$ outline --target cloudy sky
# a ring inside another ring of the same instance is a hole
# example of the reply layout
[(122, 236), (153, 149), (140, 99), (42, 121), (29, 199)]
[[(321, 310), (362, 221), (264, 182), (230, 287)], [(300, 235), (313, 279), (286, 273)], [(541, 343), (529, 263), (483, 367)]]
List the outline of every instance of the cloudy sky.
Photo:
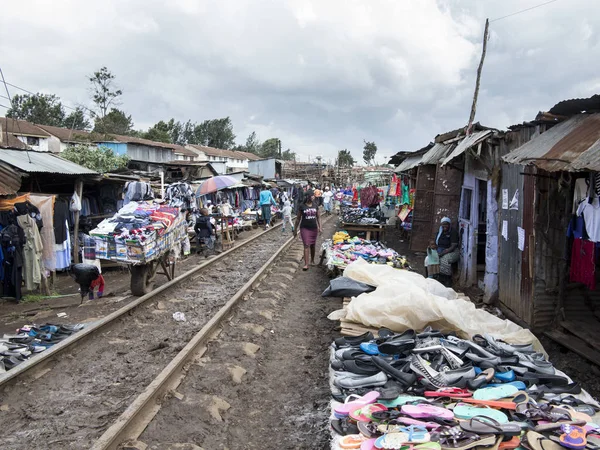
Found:
[[(399, 150), (415, 150), (427, 144), (436, 134), (464, 126), (468, 120), (485, 17), (492, 20), (542, 3), (548, 0), (251, 0), (22, 0), (4, 3), (0, 15), (0, 65), (8, 82), (32, 91), (57, 94), (67, 105), (90, 105), (86, 76), (103, 65), (111, 69), (124, 92), (122, 108), (133, 116), (136, 128), (146, 128), (160, 119), (201, 120), (231, 116), (238, 142), (243, 143), (249, 133), (255, 130), (261, 140), (276, 136), (303, 158), (319, 155), (332, 159), (339, 148), (346, 148), (361, 160), (363, 139), (376, 141), (381, 161)], [(476, 119), (486, 125), (501, 128), (530, 118), (563, 99), (588, 96), (600, 92), (600, 40), (600, 1), (559, 0), (527, 12), (492, 22)]]

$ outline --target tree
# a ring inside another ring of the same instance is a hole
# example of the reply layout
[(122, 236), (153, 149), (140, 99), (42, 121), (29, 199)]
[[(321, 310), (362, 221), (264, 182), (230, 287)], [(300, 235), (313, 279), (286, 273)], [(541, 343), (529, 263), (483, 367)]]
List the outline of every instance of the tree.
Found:
[(63, 127), (76, 130), (88, 130), (91, 126), (90, 122), (86, 118), (84, 114), (83, 109), (78, 107), (63, 120)]
[(350, 167), (354, 166), (355, 162), (355, 161), (350, 152), (346, 149), (342, 150), (339, 150), (338, 153), (336, 161), (336, 166), (341, 167)]
[(168, 143), (172, 143), (172, 136), (171, 131), (174, 124), (174, 120), (172, 118), (170, 122), (159, 121), (152, 127), (148, 129), (148, 131), (142, 134), (143, 138), (155, 141)]
[(92, 170), (102, 173), (104, 173), (126, 168), (128, 163), (129, 159), (126, 155), (117, 155), (109, 148), (105, 146), (96, 147), (89, 145), (77, 145), (69, 147), (62, 152), (61, 157)]
[(290, 150), (292, 149), (288, 149), (283, 152), (282, 151), (281, 159), (283, 160), (290, 161), (295, 159), (296, 157), (296, 153), (292, 151)]
[(246, 140), (245, 146), (241, 146), (243, 150), (244, 151), (259, 155), (260, 152), (261, 146), (262, 145), (258, 139), (256, 134), (257, 133), (253, 131), (248, 137)]
[(112, 134), (125, 135), (132, 134), (134, 125), (131, 115), (126, 115), (126, 113), (113, 107), (110, 112), (103, 117), (96, 117), (95, 121), (94, 132), (105, 134)]
[(374, 142), (364, 141), (365, 143), (363, 153), (363, 159), (366, 165), (374, 165), (374, 161), (377, 150), (377, 146)]
[(281, 155), (279, 154), (280, 146), (280, 140), (277, 138), (271, 138), (264, 141), (261, 146), (260, 150), (259, 155), (264, 158), (277, 158)]
[(92, 95), (92, 99), (96, 105), (97, 110), (96, 115), (103, 119), (108, 114), (110, 109), (111, 113), (115, 106), (120, 106), (119, 98), (122, 94), (122, 90), (116, 88), (114, 81), (115, 77), (106, 67), (102, 67), (99, 71), (94, 72), (88, 79), (91, 84), (90, 90)]
[(229, 117), (219, 119), (207, 120), (194, 127), (192, 139), (187, 142), (197, 144), (222, 149), (229, 149), (235, 146), (235, 135), (233, 132), (233, 126)]
[(25, 95), (14, 95), (12, 99), (12, 107), (7, 110), (6, 117), (24, 120), (37, 124), (62, 127), (65, 116), (64, 108), (58, 96), (38, 93), (34, 95), (23, 94)]

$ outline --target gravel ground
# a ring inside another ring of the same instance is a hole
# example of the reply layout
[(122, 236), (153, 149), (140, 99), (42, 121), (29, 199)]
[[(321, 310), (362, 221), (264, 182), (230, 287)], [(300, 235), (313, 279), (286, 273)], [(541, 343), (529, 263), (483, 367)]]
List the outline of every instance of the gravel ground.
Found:
[[(82, 323), (98, 320), (137, 298), (131, 295), (130, 286), (130, 272), (126, 267), (105, 269), (103, 275), (106, 281), (104, 298), (90, 301), (86, 299), (81, 305), (81, 298), (78, 292), (79, 287), (67, 273), (58, 273), (54, 291), (63, 296), (56, 298), (47, 298), (37, 302), (17, 304), (10, 300), (0, 298), (0, 333), (13, 333), (24, 324), (49, 322), (69, 324)], [(180, 260), (177, 264), (176, 276), (207, 260), (202, 256), (193, 254)], [(263, 231), (262, 227), (242, 232), (235, 241), (237, 246)], [(156, 278), (155, 287), (160, 286), (168, 281), (166, 277), (159, 274)], [(69, 317), (62, 319), (57, 317), (58, 312), (65, 312)]]
[[(210, 344), (207, 352), (190, 370), (175, 394), (162, 404), (162, 408), (139, 439), (151, 449), (267, 449), (324, 449), (329, 447), (329, 418), (328, 348), (336, 334), (337, 322), (331, 322), (325, 317), (333, 310), (341, 307), (341, 299), (322, 298), (321, 294), (329, 282), (324, 269), (312, 267), (306, 273), (298, 269), (303, 246), (296, 242), (283, 260), (263, 282), (248, 301), (240, 305), (217, 339)], [(323, 237), (331, 236), (336, 225), (332, 219), (325, 226)]]
[[(0, 428), (4, 431), (2, 448), (15, 449), (57, 447), (79, 449), (88, 447), (118, 416), (185, 345), (191, 338), (230, 297), (255, 273), (289, 236), (275, 230), (183, 282), (111, 325), (92, 340), (88, 340), (50, 365), (50, 370), (38, 379), (24, 381), (5, 387), (0, 394), (0, 399), (3, 409), (0, 413)], [(187, 320), (183, 322), (175, 322), (171, 315), (178, 311), (183, 312)]]

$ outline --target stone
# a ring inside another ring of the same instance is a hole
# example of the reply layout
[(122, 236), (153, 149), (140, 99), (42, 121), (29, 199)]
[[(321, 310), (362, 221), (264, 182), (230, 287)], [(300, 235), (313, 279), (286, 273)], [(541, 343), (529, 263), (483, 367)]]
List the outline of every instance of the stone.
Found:
[(121, 448), (124, 450), (146, 450), (148, 447), (148, 445), (141, 441), (135, 440), (133, 441), (129, 441), (122, 444)]
[(265, 328), (259, 325), (251, 323), (243, 323), (239, 325), (239, 327), (245, 330), (251, 331), (255, 334), (259, 335), (263, 333), (265, 329)]
[(273, 312), (268, 310), (262, 310), (264, 311), (260, 311), (259, 314), (268, 320), (273, 320)]
[(260, 346), (253, 343), (245, 343), (243, 347), (244, 352), (249, 356), (255, 357), (255, 354), (259, 351), (260, 347)]
[(156, 305), (156, 309), (159, 310), (165, 310), (166, 308), (165, 302), (163, 301), (158, 301)]
[(232, 379), (236, 384), (240, 384), (242, 381), (243, 376), (247, 373), (246, 369), (240, 366), (235, 365), (229, 368), (229, 371), (232, 377)]
[(230, 409), (231, 405), (226, 401), (216, 396), (212, 396), (212, 404), (208, 407), (208, 411), (213, 418), (218, 421), (222, 422), (223, 420), (221, 413), (222, 411), (226, 411)]

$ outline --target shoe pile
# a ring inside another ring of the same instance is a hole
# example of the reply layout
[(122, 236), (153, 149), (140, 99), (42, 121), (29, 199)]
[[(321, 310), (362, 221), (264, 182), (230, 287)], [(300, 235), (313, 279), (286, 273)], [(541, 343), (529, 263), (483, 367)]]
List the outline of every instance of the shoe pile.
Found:
[(342, 209), (342, 215), (341, 219), (343, 223), (364, 224), (362, 225), (384, 223), (385, 219), (380, 209), (376, 208), (359, 208), (347, 207)]
[(85, 325), (79, 324), (71, 326), (67, 325), (44, 324), (40, 326), (36, 325), (28, 325), (18, 329), (16, 335), (4, 335), (3, 339), (0, 339), (0, 373), (4, 372), (11, 369), (25, 361), (33, 355), (41, 352), (65, 339), (74, 333), (82, 329)]
[(427, 328), (420, 334), (411, 329), (399, 335), (387, 329), (380, 330), (376, 339), (370, 332), (356, 337), (342, 337), (335, 341), (331, 361), (335, 418), (330, 423), (336, 435), (334, 449), (466, 450), (477, 447), (486, 447), (492, 450), (524, 448), (531, 450), (547, 450), (600, 448), (600, 428), (592, 418), (600, 409), (597, 404), (586, 403), (575, 396), (582, 393), (580, 385), (557, 373), (552, 365), (530, 345), (511, 345), (487, 335), (465, 340)]

